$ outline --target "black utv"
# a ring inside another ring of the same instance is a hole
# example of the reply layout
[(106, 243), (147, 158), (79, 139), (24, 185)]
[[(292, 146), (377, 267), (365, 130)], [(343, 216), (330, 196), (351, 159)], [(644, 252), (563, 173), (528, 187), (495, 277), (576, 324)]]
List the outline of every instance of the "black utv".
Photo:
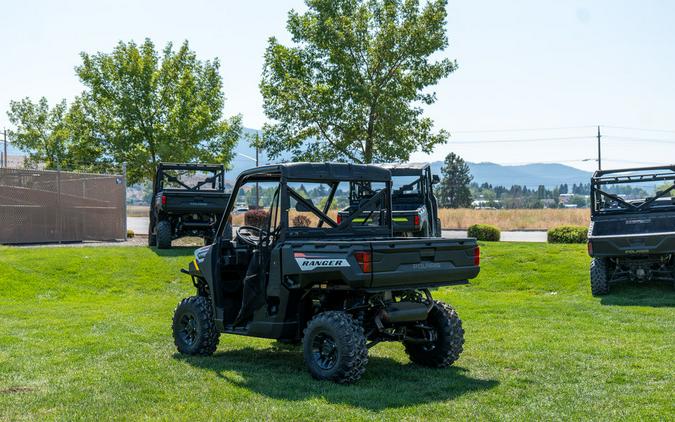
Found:
[(216, 164), (172, 163), (160, 163), (157, 168), (153, 183), (153, 193), (149, 215), (149, 225), (148, 242), (149, 246), (156, 246), (161, 249), (170, 248), (172, 240), (186, 236), (203, 237), (205, 244), (210, 244), (214, 238), (217, 227), (230, 195), (225, 192), (224, 173), (224, 166)]
[[(213, 244), (196, 250), (195, 258), (184, 272), (191, 276), (197, 295), (184, 299), (176, 308), (173, 320), (173, 336), (179, 352), (190, 355), (211, 355), (215, 350), (221, 333), (276, 339), (287, 342), (301, 342), (306, 364), (313, 378), (351, 384), (365, 372), (369, 348), (381, 341), (401, 341), (412, 362), (425, 366), (446, 367), (459, 358), (464, 341), (461, 321), (453, 307), (432, 298), (429, 288), (465, 283), (479, 273), (479, 251), (475, 239), (410, 239), (392, 237), (391, 175), (389, 170), (374, 166), (331, 163), (295, 163), (260, 167), (245, 171), (239, 176)], [(222, 234), (228, 232), (228, 218), (238, 198), (254, 188), (259, 186), (261, 205), (268, 215), (265, 227), (240, 226), (234, 239)], [(371, 193), (338, 223), (328, 214), (336, 193), (357, 190)], [(312, 199), (306, 192), (322, 192), (324, 197)]]
[[(441, 224), (438, 212), (438, 204), (433, 192), (433, 185), (441, 181), (437, 175), (432, 175), (430, 163), (388, 163), (377, 165), (390, 171), (392, 176), (392, 216), (394, 235), (408, 237), (441, 237)], [(350, 196), (350, 206), (338, 213), (338, 222), (354, 208), (361, 200), (359, 192), (353, 192)]]
[(591, 289), (593, 295), (601, 295), (609, 293), (611, 283), (623, 281), (634, 281), (641, 282), (653, 280), (675, 281), (675, 196), (675, 166), (664, 166), (596, 171), (591, 180), (591, 222), (589, 230), (588, 252), (593, 258), (590, 269)]

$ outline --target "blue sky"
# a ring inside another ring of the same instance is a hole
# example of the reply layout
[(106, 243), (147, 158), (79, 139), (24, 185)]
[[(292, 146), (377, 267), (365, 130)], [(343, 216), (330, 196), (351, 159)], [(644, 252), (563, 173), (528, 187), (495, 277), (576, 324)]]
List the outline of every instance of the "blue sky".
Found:
[[(579, 160), (595, 158), (595, 125), (603, 125), (605, 167), (675, 161), (675, 1), (573, 1), (523, 0), (519, 1), (449, 1), (448, 34), (451, 46), (438, 55), (458, 60), (459, 69), (434, 88), (439, 101), (426, 109), (428, 117), (453, 134), (450, 143), (438, 147), (432, 155), (414, 154), (416, 160), (440, 159), (451, 150), (471, 161), (489, 161), (501, 163), (559, 162), (591, 170), (596, 163)], [(76, 96), (82, 89), (72, 69), (79, 63), (79, 52), (110, 51), (119, 40), (141, 40), (149, 36), (160, 48), (167, 42), (188, 40), (200, 58), (220, 58), (228, 114), (242, 113), (245, 126), (259, 128), (265, 120), (258, 85), (267, 38), (273, 35), (288, 43), (285, 22), (288, 9), (304, 9), (303, 1), (127, 1), (27, 1), (3, 2), (0, 25), (1, 55), (0, 78), (0, 127), (8, 125), (6, 112), (10, 99), (47, 97), (51, 102)], [(621, 129), (608, 126), (673, 130), (663, 132)], [(506, 140), (526, 140), (530, 142), (500, 142)]]

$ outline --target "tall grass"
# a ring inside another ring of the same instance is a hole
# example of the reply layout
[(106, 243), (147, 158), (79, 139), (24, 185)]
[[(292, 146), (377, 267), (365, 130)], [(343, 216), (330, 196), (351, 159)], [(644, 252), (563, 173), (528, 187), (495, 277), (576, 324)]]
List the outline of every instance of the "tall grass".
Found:
[[(444, 229), (465, 229), (474, 224), (488, 224), (496, 226), (501, 230), (546, 230), (561, 225), (578, 225), (585, 226), (589, 224), (589, 217), (590, 213), (588, 209), (520, 209), (498, 210), (452, 209), (439, 209), (439, 215)], [(148, 217), (148, 206), (127, 206), (127, 215), (131, 217)], [(233, 225), (237, 226), (243, 224), (243, 214), (233, 215)], [(315, 225), (318, 220), (309, 213), (305, 213)], [(329, 214), (334, 220), (337, 214), (336, 210), (331, 210)], [(292, 209), (290, 215), (291, 220), (297, 213)]]
[(589, 224), (589, 209), (520, 209), (498, 210), (452, 209), (440, 209), (439, 214), (443, 229), (465, 229), (474, 224), (488, 224), (496, 226), (501, 230), (513, 230), (534, 229), (545, 230), (561, 225), (579, 225), (584, 226)]

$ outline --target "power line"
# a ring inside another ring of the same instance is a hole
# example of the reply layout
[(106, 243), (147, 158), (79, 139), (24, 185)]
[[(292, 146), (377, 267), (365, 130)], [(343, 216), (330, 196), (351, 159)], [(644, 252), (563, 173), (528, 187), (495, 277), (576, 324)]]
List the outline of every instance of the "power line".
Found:
[(517, 143), (540, 142), (558, 141), (569, 140), (589, 140), (594, 138), (591, 136), (576, 136), (572, 137), (566, 137), (544, 138), (511, 139), (491, 140), (454, 140), (450, 139), (449, 144), (473, 144), (496, 143)]
[(604, 125), (600, 127), (607, 128), (617, 129), (628, 130), (639, 131), (656, 132), (671, 133), (675, 133), (675, 130), (664, 129), (660, 129), (638, 128), (629, 127), (615, 126), (604, 126)]
[(627, 141), (636, 141), (647, 142), (662, 143), (666, 143), (670, 144), (675, 143), (675, 140), (659, 139), (648, 138), (632, 137), (621, 136), (611, 135), (603, 135), (603, 138), (615, 139)]
[(560, 127), (538, 128), (516, 129), (496, 129), (474, 130), (451, 130), (450, 133), (491, 133), (514, 132), (542, 131), (561, 130), (586, 129), (590, 128), (594, 128), (597, 126), (580, 126)]

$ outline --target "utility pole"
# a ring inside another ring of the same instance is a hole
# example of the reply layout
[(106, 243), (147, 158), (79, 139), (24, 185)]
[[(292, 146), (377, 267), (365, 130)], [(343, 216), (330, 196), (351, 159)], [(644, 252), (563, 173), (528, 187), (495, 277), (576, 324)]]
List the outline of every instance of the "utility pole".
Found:
[(3, 128), (3, 130), (4, 158), (3, 167), (6, 168), (8, 167), (8, 160), (7, 153), (8, 155), (7, 137), (7, 133), (6, 128)]
[[(259, 167), (259, 136), (256, 132), (255, 153), (256, 151), (255, 159), (256, 167)], [(259, 206), (259, 185), (257, 181), (256, 184), (256, 210)]]
[(601, 134), (600, 127), (598, 124), (597, 131), (597, 140), (598, 156), (598, 160), (597, 158), (598, 164), (598, 170), (601, 170)]

